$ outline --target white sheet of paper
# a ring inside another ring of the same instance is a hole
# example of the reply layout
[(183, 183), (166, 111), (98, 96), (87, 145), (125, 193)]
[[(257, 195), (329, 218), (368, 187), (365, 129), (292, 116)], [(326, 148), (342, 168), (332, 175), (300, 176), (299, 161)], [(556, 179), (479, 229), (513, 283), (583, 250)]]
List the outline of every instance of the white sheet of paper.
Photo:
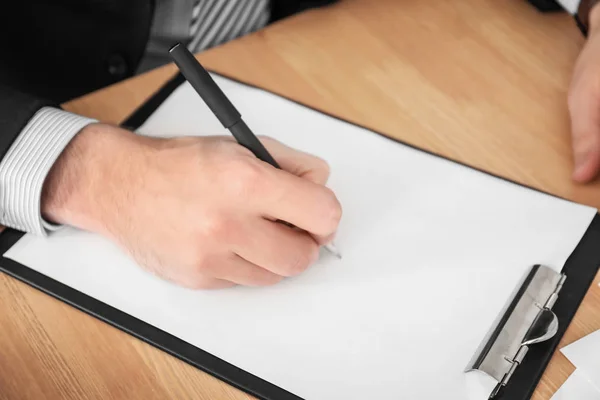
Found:
[(589, 380), (585, 373), (581, 369), (576, 369), (569, 377), (553, 396), (550, 400), (600, 400), (600, 392)]
[[(485, 400), (496, 382), (480, 372), (464, 374), (464, 369), (523, 274), (536, 262), (560, 269), (581, 238), (597, 210), (532, 191), (408, 147), (361, 128), (340, 121), (270, 94), (220, 77), (214, 77), (256, 133), (270, 135), (291, 146), (319, 155), (328, 161), (333, 171), (329, 183), (343, 204), (344, 214), (336, 241), (343, 254), (342, 261), (323, 253), (323, 258), (306, 273), (269, 288), (197, 292), (176, 287), (142, 271), (113, 244), (93, 234), (65, 229), (47, 238), (26, 235), (4, 255), (170, 333), (305, 399), (472, 399)], [(180, 86), (139, 130), (142, 134), (158, 136), (228, 134), (187, 83)]]
[(561, 349), (561, 351), (578, 370), (582, 370), (588, 378), (596, 387), (600, 388), (600, 329), (571, 344)]

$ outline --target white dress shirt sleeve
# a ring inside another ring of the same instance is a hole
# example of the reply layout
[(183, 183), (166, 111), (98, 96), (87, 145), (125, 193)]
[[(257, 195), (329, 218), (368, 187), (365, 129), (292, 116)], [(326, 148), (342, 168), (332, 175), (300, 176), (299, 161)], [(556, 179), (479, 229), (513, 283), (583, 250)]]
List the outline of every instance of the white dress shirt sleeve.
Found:
[(21, 231), (45, 236), (51, 231), (60, 227), (44, 220), (41, 214), (41, 203), (42, 187), (49, 172), (54, 163), (68, 144), (82, 128), (96, 120), (84, 117), (57, 108), (45, 107), (36, 112), (18, 136), (0, 163), (0, 207), (1, 213), (0, 224)]
[(581, 0), (558, 0), (558, 2), (566, 11), (572, 15), (576, 15)]

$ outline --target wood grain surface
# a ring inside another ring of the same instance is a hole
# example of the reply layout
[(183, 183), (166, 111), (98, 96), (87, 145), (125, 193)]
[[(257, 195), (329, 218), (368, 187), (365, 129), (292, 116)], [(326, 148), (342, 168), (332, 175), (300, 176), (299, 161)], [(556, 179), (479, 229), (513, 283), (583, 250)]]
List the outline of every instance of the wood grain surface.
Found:
[[(346, 0), (334, 6), (300, 14), (254, 34), (198, 55), (207, 67), (453, 159), (584, 204), (600, 208), (600, 184), (576, 185), (570, 179), (572, 164), (566, 97), (572, 66), (584, 42), (571, 17), (563, 13), (542, 15), (522, 0), (466, 0), (454, 1), (422, 0)], [(245, 399), (249, 396), (105, 324), (0, 273), (0, 399), (166, 399)], [(119, 123), (176, 72), (172, 64), (68, 103), (64, 108), (108, 122)], [(561, 347), (600, 328), (600, 274), (562, 341)], [(575, 368), (557, 351), (532, 399), (548, 400)]]

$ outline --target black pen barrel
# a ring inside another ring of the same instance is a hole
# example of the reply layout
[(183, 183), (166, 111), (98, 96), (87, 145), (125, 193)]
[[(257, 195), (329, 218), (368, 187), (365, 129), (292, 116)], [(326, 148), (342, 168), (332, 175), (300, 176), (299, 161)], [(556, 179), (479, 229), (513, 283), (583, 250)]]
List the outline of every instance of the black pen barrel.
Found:
[(226, 129), (230, 131), (239, 144), (249, 149), (258, 158), (276, 168), (280, 168), (278, 164), (242, 119), (240, 114), (209, 74), (195, 58), (191, 52), (184, 46), (178, 43), (169, 50), (171, 56), (178, 67), (182, 74)]
[(249, 149), (258, 158), (263, 161), (268, 163), (276, 168), (281, 169), (279, 165), (256, 136), (252, 132), (243, 120), (240, 120), (228, 128), (239, 144)]
[(219, 87), (214, 81), (210, 75), (186, 47), (179, 43), (169, 49), (169, 53), (182, 74), (199, 95), (225, 128), (229, 128), (241, 119), (241, 115)]

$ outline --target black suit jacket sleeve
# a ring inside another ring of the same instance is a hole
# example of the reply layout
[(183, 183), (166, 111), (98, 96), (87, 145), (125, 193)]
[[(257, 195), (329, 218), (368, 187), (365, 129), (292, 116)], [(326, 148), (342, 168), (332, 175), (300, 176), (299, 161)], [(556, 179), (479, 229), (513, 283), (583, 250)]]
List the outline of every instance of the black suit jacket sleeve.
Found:
[[(156, 0), (30, 0), (13, 2), (5, 10), (4, 18), (0, 26), (0, 160), (4, 155), (29, 120), (41, 107), (49, 105), (57, 107), (61, 103), (133, 76), (144, 53), (150, 32)], [(307, 9), (333, 3), (337, 0), (272, 0), (273, 19), (277, 20)]]
[(7, 151), (36, 111), (45, 106), (57, 107), (67, 101), (132, 76), (144, 52), (150, 29), (154, 7), (154, 0), (31, 0), (12, 2), (3, 9), (3, 20), (0, 26), (0, 160), (6, 155)]
[(60, 107), (58, 104), (50, 100), (23, 92), (8, 85), (0, 81), (0, 156), (5, 155), (12, 144), (29, 121), (38, 110), (45, 106), (56, 107)]

